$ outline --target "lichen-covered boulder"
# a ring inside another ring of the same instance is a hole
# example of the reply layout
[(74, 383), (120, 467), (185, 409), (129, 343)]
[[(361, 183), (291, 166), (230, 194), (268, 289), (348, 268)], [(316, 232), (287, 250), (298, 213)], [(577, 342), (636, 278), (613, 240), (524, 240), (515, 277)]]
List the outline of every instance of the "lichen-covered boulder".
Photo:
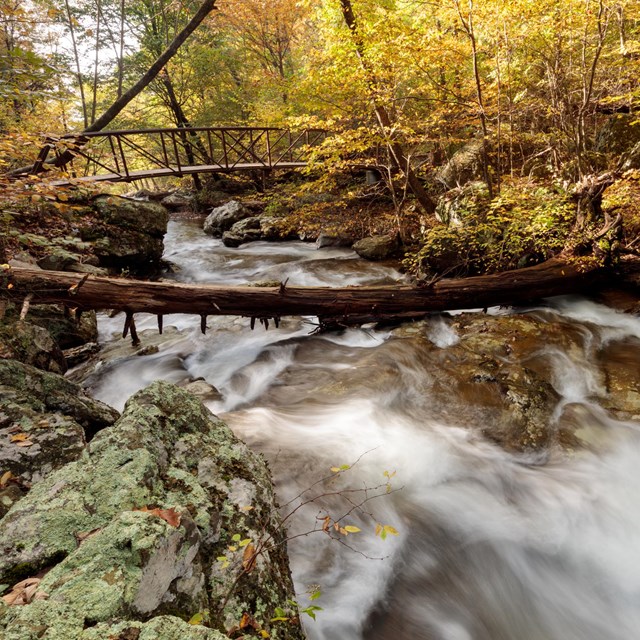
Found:
[(370, 236), (362, 239), (353, 244), (353, 250), (361, 257), (365, 259), (375, 261), (384, 260), (389, 258), (396, 254), (399, 248), (398, 239), (394, 236), (383, 235), (379, 236)]
[(218, 237), (228, 230), (237, 222), (246, 218), (252, 217), (254, 214), (240, 202), (236, 200), (232, 200), (223, 205), (214, 208), (207, 217), (204, 222), (203, 229), (205, 233)]
[(60, 348), (46, 329), (27, 322), (19, 320), (15, 322), (0, 323), (0, 363), (4, 359), (12, 359), (51, 372), (63, 374), (67, 371), (67, 364)]
[(439, 168), (436, 174), (436, 179), (450, 189), (461, 186), (472, 180), (479, 179), (482, 175), (482, 167), (483, 145), (482, 140), (472, 140), (456, 151), (445, 165)]
[[(47, 637), (98, 638), (90, 629), (140, 629), (158, 616), (173, 616), (187, 621), (195, 618), (224, 633), (241, 632), (246, 636), (293, 640), (303, 637), (297, 618), (272, 624), (276, 607), (284, 607), (293, 594), (284, 544), (285, 534), (274, 500), (269, 473), (262, 458), (248, 449), (193, 396), (166, 382), (156, 382), (131, 398), (117, 424), (98, 433), (78, 461), (68, 464), (39, 483), (0, 522), (0, 583), (10, 584), (50, 567), (38, 588), (47, 597), (21, 607), (11, 607), (0, 620), (0, 635), (10, 636), (36, 626)], [(184, 638), (218, 638), (214, 635), (189, 635), (186, 626)]]
[(88, 439), (101, 429), (115, 422), (119, 415), (117, 411), (85, 395), (80, 387), (55, 374), (45, 372), (12, 360), (0, 360), (0, 476), (11, 473), (0, 489), (0, 518), (4, 515), (12, 505), (24, 496), (30, 486), (66, 464), (80, 457)]
[[(87, 311), (81, 314), (79, 318), (65, 313), (62, 306), (54, 305), (31, 305), (26, 318), (28, 322), (47, 330), (55, 342), (62, 350), (78, 346), (90, 342), (97, 342), (98, 338), (97, 320), (95, 311)], [(17, 308), (7, 314), (7, 318), (11, 319), (19, 312)]]

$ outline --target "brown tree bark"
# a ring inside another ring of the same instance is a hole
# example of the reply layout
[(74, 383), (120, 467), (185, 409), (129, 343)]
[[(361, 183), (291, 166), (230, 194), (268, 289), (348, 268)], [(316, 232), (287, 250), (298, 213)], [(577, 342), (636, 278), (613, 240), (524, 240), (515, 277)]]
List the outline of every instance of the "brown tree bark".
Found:
[[(236, 315), (261, 318), (274, 318), (311, 315), (345, 324), (356, 324), (396, 317), (401, 318), (417, 316), (427, 312), (457, 309), (485, 308), (490, 306), (527, 304), (544, 297), (569, 293), (592, 292), (599, 286), (612, 281), (613, 272), (603, 268), (580, 269), (574, 264), (555, 258), (535, 266), (496, 274), (459, 279), (444, 279), (422, 288), (404, 286), (335, 288), (323, 287), (223, 287), (216, 285), (177, 284), (91, 276), (26, 268), (12, 268), (0, 283), (0, 297), (20, 303), (30, 294), (32, 303), (62, 303), (81, 310), (96, 309), (118, 309), (130, 314), (144, 312), (161, 315), (175, 313), (206, 315)], [(640, 273), (640, 263), (629, 269), (633, 273)]]

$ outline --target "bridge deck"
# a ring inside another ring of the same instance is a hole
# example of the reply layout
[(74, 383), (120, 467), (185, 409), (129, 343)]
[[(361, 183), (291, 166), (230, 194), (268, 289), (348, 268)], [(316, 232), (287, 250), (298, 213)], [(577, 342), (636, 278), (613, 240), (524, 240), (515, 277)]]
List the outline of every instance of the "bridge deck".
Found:
[(56, 181), (56, 184), (61, 186), (73, 182), (130, 182), (147, 178), (168, 177), (178, 177), (201, 173), (227, 173), (235, 171), (267, 170), (276, 169), (294, 169), (307, 166), (307, 162), (280, 162), (272, 167), (263, 163), (240, 163), (227, 167), (218, 164), (210, 165), (198, 165), (175, 167), (168, 167), (131, 171), (127, 174), (110, 173), (93, 175)]

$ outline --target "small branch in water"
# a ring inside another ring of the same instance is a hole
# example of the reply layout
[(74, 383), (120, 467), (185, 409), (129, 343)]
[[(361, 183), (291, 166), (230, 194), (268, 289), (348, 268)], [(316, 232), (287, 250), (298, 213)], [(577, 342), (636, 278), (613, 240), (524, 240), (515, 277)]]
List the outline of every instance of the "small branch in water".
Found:
[(162, 314), (158, 314), (157, 317), (157, 321), (159, 334), (162, 334), (163, 332), (163, 316)]
[(200, 326), (201, 332), (204, 336), (206, 334), (207, 324), (207, 317), (204, 313), (200, 317), (201, 321), (200, 322)]

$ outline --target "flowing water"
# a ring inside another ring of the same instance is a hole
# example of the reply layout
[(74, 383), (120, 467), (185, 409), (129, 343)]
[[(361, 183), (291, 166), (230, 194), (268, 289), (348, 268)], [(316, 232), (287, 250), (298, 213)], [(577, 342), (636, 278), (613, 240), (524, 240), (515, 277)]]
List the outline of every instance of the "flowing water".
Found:
[[(317, 620), (304, 622), (310, 640), (631, 640), (640, 635), (640, 422), (616, 420), (599, 405), (606, 392), (597, 354), (612, 344), (623, 359), (639, 353), (640, 321), (587, 301), (559, 299), (533, 314), (547, 322), (561, 322), (578, 339), (581, 349), (539, 344), (559, 398), (555, 419), (571, 404), (573, 419), (588, 445), (569, 452), (553, 449), (543, 457), (508, 453), (480, 435), (482, 425), (454, 394), (437, 391), (440, 371), (433, 354), (446, 354), (460, 339), (450, 316), (435, 317), (414, 329), (424, 336), (420, 343), (395, 330), (349, 329), (340, 334), (312, 335), (314, 318), (284, 319), (279, 328), (250, 330), (247, 318), (209, 318), (207, 336), (199, 333), (199, 317), (167, 316), (164, 325), (173, 325), (156, 354), (128, 357), (103, 366), (87, 380), (93, 395), (121, 409), (127, 397), (157, 377), (177, 382), (202, 377), (221, 392), (222, 398), (207, 403), (239, 436), (268, 457), (282, 504), (315, 498), (288, 519), (292, 568), (301, 605), (309, 603), (305, 594), (314, 584), (321, 587)], [(230, 250), (189, 222), (171, 222), (165, 257), (180, 266), (177, 280), (231, 284), (275, 279), (301, 285), (383, 284), (402, 278), (394, 270), (357, 260), (352, 252), (340, 249), (315, 250), (313, 245), (256, 243)], [(304, 534), (320, 527), (325, 513), (335, 519), (351, 511), (343, 522), (363, 529), (342, 539), (348, 547), (320, 533)], [(102, 341), (114, 340), (123, 319), (101, 317)], [(399, 535), (375, 536), (376, 523), (393, 526)], [(155, 327), (155, 317), (136, 318), (139, 330)], [(350, 468), (335, 474), (330, 469), (344, 465)]]

